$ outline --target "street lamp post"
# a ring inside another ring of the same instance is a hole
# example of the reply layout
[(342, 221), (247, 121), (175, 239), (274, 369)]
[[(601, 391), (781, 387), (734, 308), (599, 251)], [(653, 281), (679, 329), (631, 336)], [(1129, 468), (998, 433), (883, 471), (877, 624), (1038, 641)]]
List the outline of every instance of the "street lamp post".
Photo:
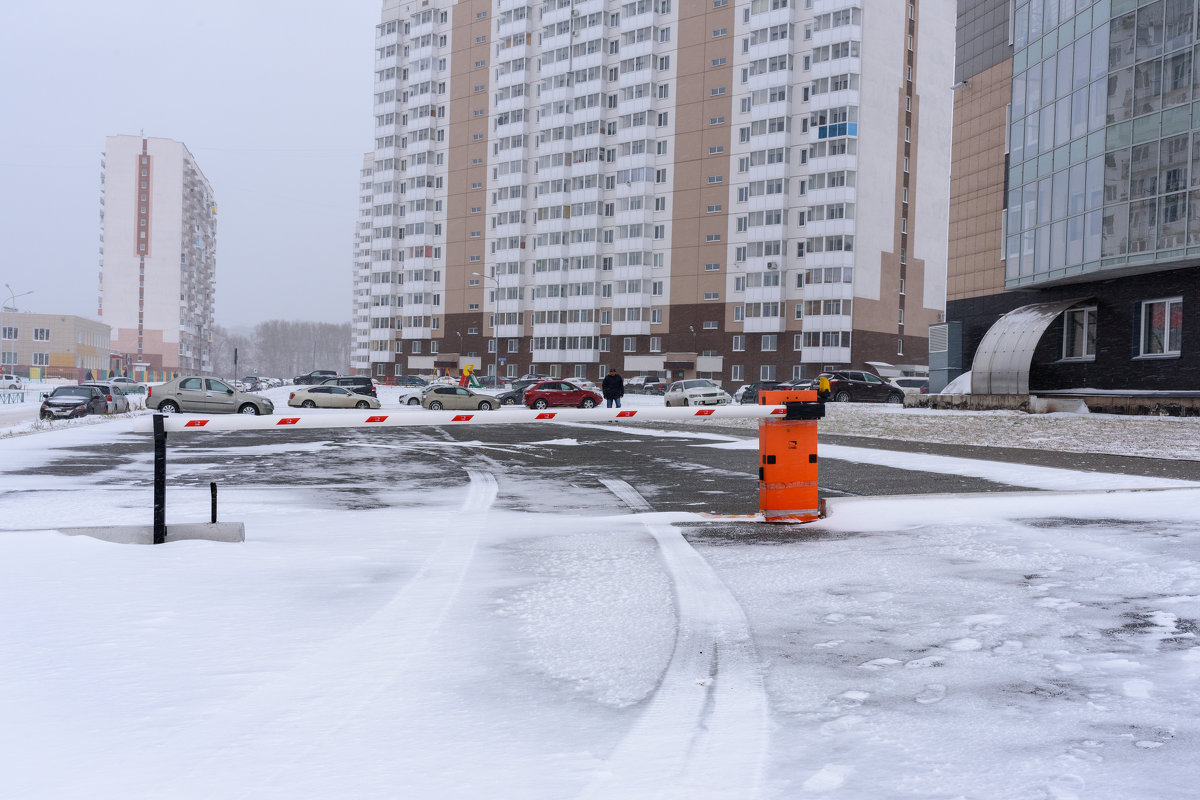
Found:
[(492, 337), (491, 337), (493, 352), (493, 376), (499, 386), (498, 359), (498, 341), (495, 335), (496, 326), (495, 323), (496, 305), (499, 298), (498, 293), (499, 288), (498, 279), (493, 276), (488, 276), (474, 271), (471, 275), (492, 281), (496, 290), (496, 294), (493, 300), (493, 314)]
[[(4, 284), (9, 293), (9, 299), (3, 308), (0, 308), (0, 329), (3, 329), (3, 311), (11, 310), (14, 314), (18, 311), (15, 305), (15, 299), (33, 294), (33, 290), (28, 291), (18, 294), (16, 294), (9, 284)], [(13, 362), (11, 365), (15, 371), (17, 356), (17, 337), (14, 335), (13, 344)]]

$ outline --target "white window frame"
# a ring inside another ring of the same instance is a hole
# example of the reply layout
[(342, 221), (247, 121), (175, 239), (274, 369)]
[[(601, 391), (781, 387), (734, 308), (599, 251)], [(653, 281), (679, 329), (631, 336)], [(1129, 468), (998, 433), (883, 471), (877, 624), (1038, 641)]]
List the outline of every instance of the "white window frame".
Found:
[[(1178, 339), (1182, 340), (1182, 297), (1172, 297), (1142, 301), (1141, 308), (1139, 334), (1139, 357), (1146, 358), (1178, 357), (1182, 352), (1178, 345), (1172, 348), (1170, 323), (1173, 307), (1180, 307), (1180, 325)], [(1148, 349), (1147, 339), (1150, 308), (1160, 304), (1164, 306), (1164, 314), (1165, 326), (1163, 330), (1164, 340), (1160, 343), (1162, 350)]]
[[(1062, 359), (1068, 361), (1095, 361), (1095, 343), (1097, 306), (1092, 306), (1069, 309), (1063, 313), (1063, 336)], [(1073, 352), (1076, 344), (1075, 337), (1071, 334), (1080, 329), (1081, 323), (1084, 334), (1081, 348), (1083, 352)], [(1077, 318), (1082, 318), (1080, 322), (1073, 322)], [(1090, 342), (1088, 334), (1089, 330), (1091, 333)]]

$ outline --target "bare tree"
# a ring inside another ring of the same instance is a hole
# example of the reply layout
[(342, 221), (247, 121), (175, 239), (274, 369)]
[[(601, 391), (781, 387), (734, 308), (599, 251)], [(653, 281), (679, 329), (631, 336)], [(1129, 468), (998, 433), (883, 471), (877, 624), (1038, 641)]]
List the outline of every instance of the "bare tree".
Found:
[[(239, 335), (217, 325), (213, 329), (213, 362), (215, 374), (237, 378), (247, 375), (255, 375), (288, 378), (317, 369), (332, 369), (345, 373), (349, 370), (351, 330), (349, 324), (334, 324), (303, 321), (272, 320), (257, 324), (251, 336)], [(236, 346), (238, 353), (237, 371), (241, 374), (234, 375), (233, 351)]]

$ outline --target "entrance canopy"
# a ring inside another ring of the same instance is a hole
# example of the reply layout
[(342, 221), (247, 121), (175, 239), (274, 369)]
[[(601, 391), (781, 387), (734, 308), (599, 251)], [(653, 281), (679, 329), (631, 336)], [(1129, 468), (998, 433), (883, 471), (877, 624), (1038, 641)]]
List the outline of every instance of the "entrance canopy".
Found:
[(972, 365), (971, 394), (1028, 394), (1030, 368), (1035, 349), (1044, 332), (1062, 312), (1091, 298), (1084, 297), (1019, 307), (1000, 317), (988, 330), (976, 351)]

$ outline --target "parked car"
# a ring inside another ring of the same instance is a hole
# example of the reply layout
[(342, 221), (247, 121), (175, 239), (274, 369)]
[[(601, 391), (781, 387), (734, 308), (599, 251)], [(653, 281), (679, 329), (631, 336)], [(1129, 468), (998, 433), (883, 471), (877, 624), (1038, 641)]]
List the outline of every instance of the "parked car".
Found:
[(394, 385), (401, 386), (416, 386), (423, 387), (428, 385), (429, 381), (422, 377), (415, 375), (401, 375), (396, 377)]
[(275, 410), (272, 401), (265, 397), (235, 390), (231, 385), (219, 379), (206, 377), (186, 376), (173, 379), (162, 384), (148, 387), (146, 408), (164, 413), (192, 412), (211, 413), (273, 414)]
[(899, 377), (891, 380), (891, 383), (901, 388), (906, 395), (913, 394), (923, 394), (928, 393), (929, 386), (929, 382), (928, 378), (911, 377)]
[(872, 373), (853, 370), (840, 370), (822, 374), (829, 378), (830, 386), (830, 398), (836, 402), (879, 402), (902, 403), (904, 398), (903, 390)]
[(376, 409), (380, 408), (380, 401), (376, 398), (356, 392), (349, 387), (324, 384), (299, 388), (289, 394), (288, 405), (292, 407), (315, 408), (341, 408)]
[(427, 390), (424, 394), (421, 403), (424, 408), (432, 410), (440, 410), (444, 409), (453, 410), (490, 410), (495, 408), (500, 404), (494, 396), (482, 394), (467, 388), (451, 385), (435, 385)]
[(539, 383), (542, 380), (517, 379), (511, 382), (510, 387), (507, 391), (495, 395), (502, 405), (515, 405), (524, 403), (524, 393), (526, 389)]
[(537, 409), (543, 409), (553, 406), (592, 408), (604, 401), (599, 393), (585, 389), (571, 382), (558, 380), (546, 380), (528, 387), (524, 392), (523, 401), (526, 406)]
[(255, 376), (245, 376), (239, 382), (244, 391), (258, 391), (262, 389), (267, 388), (267, 384), (263, 383), (259, 377)]
[(64, 419), (84, 417), (90, 414), (102, 414), (107, 412), (107, 401), (99, 389), (93, 386), (58, 386), (42, 402), (39, 413), (40, 419)]
[(139, 382), (130, 377), (124, 376), (117, 376), (109, 379), (110, 382), (123, 384), (124, 385), (139, 385)]
[(737, 389), (733, 396), (734, 400), (738, 403), (743, 404), (756, 404), (758, 393), (761, 389), (773, 389), (781, 387), (783, 385), (781, 381), (768, 380), (748, 383)]
[(653, 384), (663, 382), (657, 376), (649, 375), (639, 375), (628, 378), (624, 382), (625, 393), (645, 393), (645, 388), (647, 384)]
[(338, 373), (333, 370), (314, 370), (309, 373), (293, 378), (293, 384), (300, 385), (313, 385), (321, 383), (325, 379), (333, 377), (338, 377)]
[(398, 401), (400, 405), (420, 405), (424, 394), (428, 387), (426, 386), (415, 386), (411, 387), (402, 388), (398, 397)]
[(0, 374), (0, 388), (5, 389), (17, 390), (23, 388), (23, 383), (21, 378), (14, 374)]
[(104, 394), (107, 406), (105, 411), (109, 414), (130, 412), (130, 404), (120, 384), (109, 381), (93, 381), (80, 384), (84, 386), (93, 386), (99, 389)]
[(348, 389), (356, 393), (373, 397), (377, 397), (377, 391), (372, 378), (368, 376), (341, 376), (334, 378), (328, 378), (320, 382), (320, 385), (327, 385), (340, 386)]
[(506, 380), (497, 376), (491, 375), (477, 375), (474, 376), (479, 383), (479, 387), (493, 391), (503, 389), (506, 384)]
[(663, 381), (659, 380), (657, 381), (648, 381), (642, 384), (641, 393), (649, 395), (664, 395), (669, 385)]
[(732, 397), (713, 381), (706, 379), (689, 379), (674, 382), (668, 386), (664, 396), (664, 402), (666, 406), (728, 405), (732, 403)]

